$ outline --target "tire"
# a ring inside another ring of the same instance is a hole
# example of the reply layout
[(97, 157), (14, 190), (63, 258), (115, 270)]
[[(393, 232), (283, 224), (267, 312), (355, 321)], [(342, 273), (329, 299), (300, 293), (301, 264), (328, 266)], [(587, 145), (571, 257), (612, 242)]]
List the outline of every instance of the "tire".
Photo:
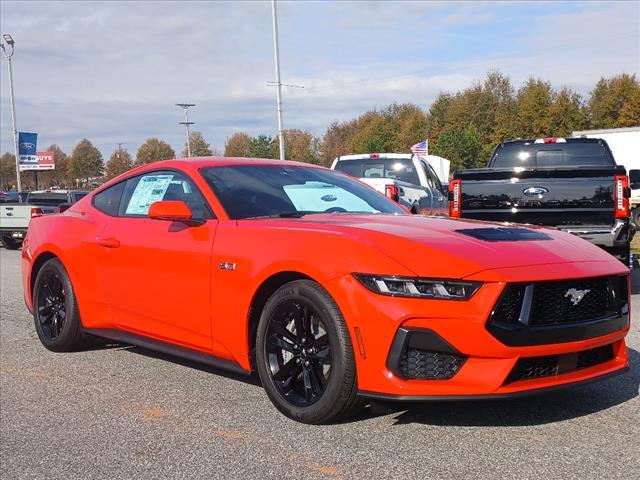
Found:
[(631, 262), (631, 250), (630, 245), (626, 245), (628, 246), (617, 248), (612, 250), (611, 253), (613, 255), (617, 258), (626, 266), (630, 268), (632, 267)]
[(637, 207), (632, 210), (631, 216), (631, 220), (636, 229), (636, 230), (640, 230), (640, 207)]
[(70, 279), (62, 263), (57, 258), (53, 258), (44, 263), (38, 273), (34, 284), (33, 301), (33, 313), (36, 332), (43, 345), (48, 349), (55, 352), (68, 352), (81, 350), (87, 347), (90, 343), (82, 331), (77, 302)]
[(13, 238), (8, 235), (4, 235), (3, 237), (2, 235), (2, 243), (4, 247), (5, 248), (9, 250), (15, 250), (19, 249), (22, 243), (22, 241), (18, 240), (14, 240)]
[(288, 417), (302, 423), (315, 424), (329, 423), (354, 414), (364, 407), (364, 400), (357, 395), (357, 381), (354, 354), (348, 330), (339, 308), (327, 292), (318, 284), (309, 280), (297, 280), (282, 286), (268, 300), (260, 316), (256, 340), (256, 365), (263, 386), (268, 396), (277, 409)]

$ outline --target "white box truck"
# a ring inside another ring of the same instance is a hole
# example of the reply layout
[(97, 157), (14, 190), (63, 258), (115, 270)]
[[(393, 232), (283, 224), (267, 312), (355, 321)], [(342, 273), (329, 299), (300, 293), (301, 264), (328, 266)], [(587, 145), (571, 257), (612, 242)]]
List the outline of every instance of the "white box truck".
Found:
[(631, 188), (631, 219), (636, 228), (640, 230), (640, 126), (633, 127), (593, 130), (574, 131), (571, 136), (576, 137), (600, 138), (606, 141), (612, 152), (615, 160), (618, 165), (625, 165), (628, 174)]

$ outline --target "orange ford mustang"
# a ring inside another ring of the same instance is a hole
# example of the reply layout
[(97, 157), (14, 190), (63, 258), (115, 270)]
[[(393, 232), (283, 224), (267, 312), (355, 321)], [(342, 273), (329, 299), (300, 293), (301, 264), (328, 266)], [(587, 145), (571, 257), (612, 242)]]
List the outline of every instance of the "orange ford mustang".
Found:
[(32, 218), (22, 253), (25, 300), (34, 317), (36, 330), (44, 346), (54, 351), (71, 351), (95, 336), (151, 348), (247, 374), (256, 370), (271, 401), (287, 416), (308, 423), (330, 422), (358, 410), (367, 399), (432, 400), (517, 396), (604, 378), (628, 368), (624, 338), (629, 328), (628, 268), (603, 250), (568, 233), (555, 230), (410, 215), (387, 198), (344, 174), (305, 164), (267, 160), (201, 158), (153, 163), (129, 172), (105, 184), (61, 214)]

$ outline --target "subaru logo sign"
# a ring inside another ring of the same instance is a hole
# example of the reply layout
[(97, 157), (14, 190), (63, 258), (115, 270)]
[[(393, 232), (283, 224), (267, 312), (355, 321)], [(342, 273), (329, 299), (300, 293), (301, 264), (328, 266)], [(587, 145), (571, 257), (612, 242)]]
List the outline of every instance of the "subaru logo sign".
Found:
[(543, 187), (530, 187), (524, 190), (523, 191), (524, 195), (529, 196), (541, 196), (547, 193), (548, 193), (548, 189), (547, 189)]

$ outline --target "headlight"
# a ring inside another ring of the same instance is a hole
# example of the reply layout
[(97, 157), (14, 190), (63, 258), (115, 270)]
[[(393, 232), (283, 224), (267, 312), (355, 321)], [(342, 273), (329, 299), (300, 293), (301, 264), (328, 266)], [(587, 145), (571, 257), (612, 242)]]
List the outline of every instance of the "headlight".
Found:
[(415, 277), (406, 277), (364, 274), (354, 273), (354, 277), (358, 280), (368, 289), (379, 294), (393, 296), (455, 300), (466, 300), (472, 297), (482, 284), (481, 282), (466, 281), (442, 279), (434, 279)]

